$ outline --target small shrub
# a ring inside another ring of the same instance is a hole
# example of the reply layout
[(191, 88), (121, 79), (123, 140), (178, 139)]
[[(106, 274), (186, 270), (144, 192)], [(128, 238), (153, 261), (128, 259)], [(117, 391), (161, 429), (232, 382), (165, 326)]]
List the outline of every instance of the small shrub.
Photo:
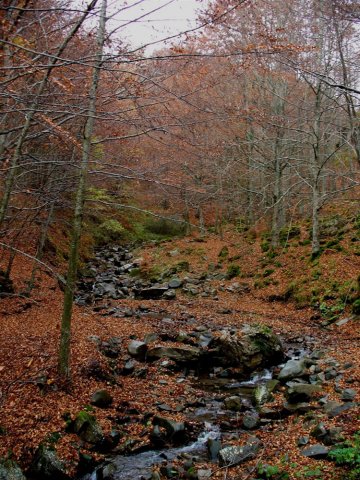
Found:
[(264, 479), (269, 480), (267, 479), (276, 480), (286, 480), (289, 478), (289, 474), (285, 471), (281, 470), (278, 466), (269, 465), (265, 464), (260, 464), (257, 471), (258, 479)]
[(264, 240), (260, 245), (262, 252), (264, 252), (264, 253), (269, 251), (270, 247), (270, 243), (268, 241)]
[(227, 246), (223, 246), (218, 255), (219, 259), (223, 260), (227, 258), (229, 254), (229, 250)]
[(281, 245), (285, 245), (291, 239), (300, 237), (301, 231), (299, 227), (297, 226), (292, 226), (290, 227), (285, 227), (280, 230), (279, 238)]
[(117, 220), (113, 219), (108, 219), (99, 225), (94, 234), (95, 240), (96, 238), (97, 243), (102, 244), (110, 243), (116, 241), (124, 237), (125, 230), (121, 224)]
[(275, 270), (273, 269), (266, 269), (263, 273), (263, 277), (267, 277), (271, 275), (273, 273), (274, 273)]
[(334, 448), (329, 452), (329, 458), (333, 460), (336, 464), (340, 466), (347, 467), (349, 470), (344, 478), (351, 480), (355, 480), (360, 478), (360, 432), (357, 432), (353, 438)]
[(307, 238), (309, 239), (305, 239), (301, 241), (299, 241), (299, 245), (302, 246), (310, 245), (311, 243), (311, 239)]
[(144, 226), (145, 230), (153, 234), (163, 237), (171, 237), (180, 236), (185, 233), (185, 228), (183, 223), (175, 222), (169, 219), (161, 218), (162, 219), (154, 218), (150, 218), (146, 220)]
[(312, 277), (314, 280), (318, 280), (321, 277), (322, 273), (318, 270), (316, 270), (312, 272)]
[(230, 264), (227, 269), (226, 276), (227, 279), (231, 279), (236, 277), (240, 275), (241, 271), (239, 266), (235, 264)]

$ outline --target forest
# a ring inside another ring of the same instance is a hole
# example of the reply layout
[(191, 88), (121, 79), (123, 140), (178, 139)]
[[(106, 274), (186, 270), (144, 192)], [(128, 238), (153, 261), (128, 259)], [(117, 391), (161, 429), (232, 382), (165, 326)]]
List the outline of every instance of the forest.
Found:
[(360, 3), (356, 0), (197, 0), (196, 21), (179, 33), (170, 29), (160, 40), (144, 40), (140, 45), (127, 36), (127, 27), (138, 25), (177, 0), (1, 0), (0, 13), (0, 480), (161, 480), (165, 479), (282, 480), (355, 480), (360, 478), (360, 206)]

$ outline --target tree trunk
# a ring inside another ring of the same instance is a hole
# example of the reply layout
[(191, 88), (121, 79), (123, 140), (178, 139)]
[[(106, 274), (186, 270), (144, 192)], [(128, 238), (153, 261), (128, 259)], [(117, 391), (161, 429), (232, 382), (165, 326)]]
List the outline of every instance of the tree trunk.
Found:
[(96, 110), (96, 100), (101, 67), (103, 62), (103, 54), (105, 39), (107, 0), (102, 0), (98, 31), (97, 32), (97, 48), (95, 57), (95, 61), (89, 95), (89, 104), (84, 132), (82, 158), (76, 195), (73, 225), (68, 267), (62, 317), (58, 367), (60, 377), (66, 381), (70, 381), (70, 351), (71, 329), (71, 322), (73, 303), (73, 298), (77, 274), (78, 257), (80, 238), (82, 227), (82, 221), (86, 180), (91, 150), (91, 138), (93, 133)]

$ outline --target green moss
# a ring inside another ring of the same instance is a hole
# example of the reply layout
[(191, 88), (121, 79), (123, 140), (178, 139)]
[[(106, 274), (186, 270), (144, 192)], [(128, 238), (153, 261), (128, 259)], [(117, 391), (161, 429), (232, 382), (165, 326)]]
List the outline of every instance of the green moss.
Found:
[(284, 246), (289, 240), (300, 237), (301, 231), (299, 227), (294, 225), (293, 225), (289, 227), (285, 227), (280, 230), (279, 236), (280, 244)]
[(219, 259), (223, 260), (227, 258), (229, 254), (229, 250), (227, 246), (223, 246), (218, 255)]
[(226, 276), (227, 279), (231, 279), (236, 277), (239, 276), (241, 272), (240, 267), (239, 265), (234, 264), (230, 264), (227, 269)]
[(274, 273), (275, 270), (273, 269), (267, 269), (263, 272), (262, 276), (263, 274), (263, 277), (267, 277), (271, 275), (273, 273)]
[(125, 234), (125, 229), (117, 220), (113, 219), (107, 219), (101, 223), (94, 231), (94, 235), (95, 239), (98, 244), (106, 244), (111, 243), (117, 241), (124, 240)]

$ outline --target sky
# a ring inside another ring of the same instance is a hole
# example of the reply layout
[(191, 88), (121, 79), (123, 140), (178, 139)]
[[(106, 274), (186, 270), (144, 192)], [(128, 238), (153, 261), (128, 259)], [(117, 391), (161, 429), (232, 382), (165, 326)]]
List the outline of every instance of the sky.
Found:
[[(161, 40), (165, 38), (196, 27), (196, 11), (207, 1), (191, 0), (128, 0), (127, 4), (129, 8), (116, 13), (113, 20), (110, 24), (111, 28), (118, 28), (119, 35), (136, 48), (137, 48), (149, 43), (160, 41), (161, 42), (146, 49), (147, 53), (162, 46)], [(109, 11), (114, 12), (124, 7), (125, 1), (121, 0), (109, 0)]]

